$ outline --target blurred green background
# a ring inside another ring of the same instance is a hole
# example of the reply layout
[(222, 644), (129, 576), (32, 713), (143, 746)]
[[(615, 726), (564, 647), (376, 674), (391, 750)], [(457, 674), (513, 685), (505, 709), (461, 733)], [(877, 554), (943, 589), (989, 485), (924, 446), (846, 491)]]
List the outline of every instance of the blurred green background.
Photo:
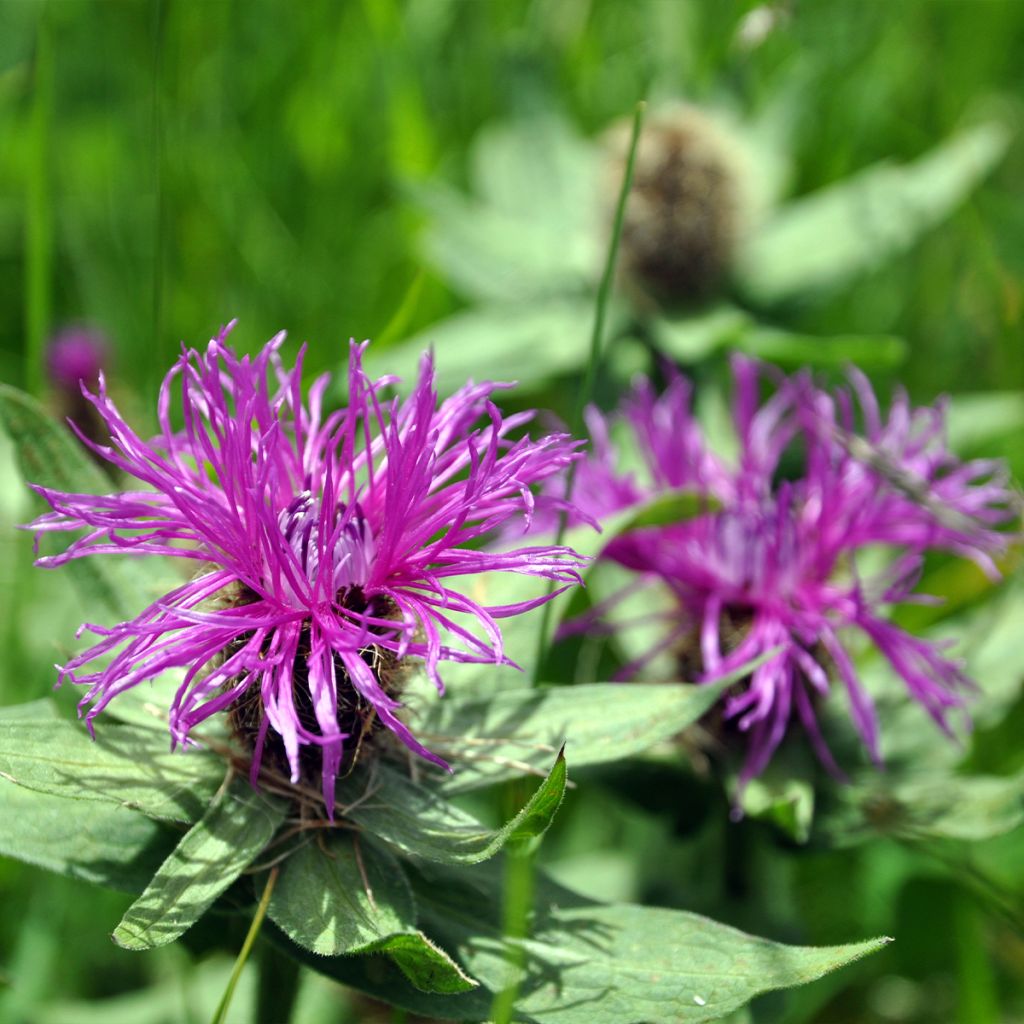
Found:
[[(469, 149), (479, 129), (510, 117), (555, 111), (592, 137), (643, 99), (709, 103), (749, 125), (771, 123), (789, 158), (788, 195), (809, 193), (883, 159), (911, 160), (985, 111), (996, 110), (1013, 135), (1006, 157), (968, 199), (906, 255), (833, 294), (774, 310), (776, 321), (808, 334), (896, 334), (908, 340), (908, 355), (899, 376), (914, 395), (1024, 388), (1021, 336), (1024, 268), (1023, 3), (1000, 0), (782, 3), (768, 7), (717, 0), (361, 0), (0, 0), (0, 379), (46, 395), (42, 353), (52, 331), (71, 322), (92, 325), (110, 338), (112, 386), (132, 417), (152, 416), (151, 395), (182, 341), (197, 345), (231, 317), (241, 318), (234, 343), (252, 350), (280, 328), (309, 343), (312, 368), (337, 367), (347, 338), (374, 338), (399, 318), (404, 335), (415, 333), (460, 308), (464, 301), (420, 255), (426, 219), (416, 187), (436, 179), (467, 189)], [(743, 833), (767, 895), (731, 894), (723, 905), (685, 874), (693, 869), (663, 806), (643, 811), (608, 800), (597, 817), (575, 812), (561, 840), (564, 852), (595, 850), (590, 868), (620, 896), (638, 895), (605, 847), (658, 850), (683, 878), (638, 894), (716, 913), (775, 938), (832, 943), (858, 938), (865, 924), (900, 936), (894, 949), (798, 998), (767, 1004), (764, 1020), (966, 1022), (1023, 1020), (1021, 934), (980, 914), (967, 888), (884, 843), (859, 859), (816, 851), (779, 869), (764, 832)], [(3, 860), (0, 869), (0, 1019), (30, 1024), (151, 1023), (208, 1020), (230, 963), (192, 957), (179, 947), (144, 957), (117, 950), (104, 939), (128, 900)], [(5, 646), (0, 703), (44, 696), (51, 686), (56, 637), (68, 638), (84, 614), (64, 580), (30, 570), (30, 544), (10, 528), (33, 512), (4, 448), (0, 486), (0, 596)], [(370, 1020), (366, 1006), (349, 1006), (324, 980), (307, 979), (294, 1021)], [(868, 879), (878, 905), (846, 907), (843, 887), (854, 870)], [(993, 859), (1000, 864), (1020, 853), (1020, 839)], [(244, 997), (231, 1019), (247, 1021)]]

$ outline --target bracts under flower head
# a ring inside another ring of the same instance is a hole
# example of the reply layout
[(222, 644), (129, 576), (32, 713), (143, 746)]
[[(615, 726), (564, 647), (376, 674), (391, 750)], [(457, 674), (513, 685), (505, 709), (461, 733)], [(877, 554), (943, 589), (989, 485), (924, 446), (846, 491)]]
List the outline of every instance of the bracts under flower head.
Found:
[[(173, 740), (184, 745), (195, 726), (226, 710), (252, 745), (252, 779), (273, 751), (296, 782), (316, 764), (328, 813), (333, 811), (336, 776), (356, 753), (367, 724), (383, 725), (420, 756), (442, 765), (398, 715), (397, 667), (408, 655), (422, 660), (429, 678), (443, 691), (439, 667), (442, 660), (506, 662), (498, 621), (544, 603), (544, 587), (533, 600), (500, 607), (485, 607), (452, 584), (459, 578), (492, 571), (532, 575), (566, 586), (576, 583), (582, 560), (566, 547), (542, 545), (490, 553), (476, 542), (533, 510), (531, 486), (563, 470), (577, 455), (577, 444), (565, 435), (517, 436), (531, 413), (502, 417), (491, 397), (506, 384), (470, 384), (439, 404), (431, 356), (424, 356), (415, 386), (406, 401), (384, 396), (394, 377), (371, 381), (361, 368), (365, 344), (350, 346), (347, 407), (326, 412), (327, 375), (314, 381), (304, 399), (301, 388), (303, 349), (292, 369), (281, 362), (282, 333), (253, 357), (237, 355), (225, 341), (232, 323), (202, 351), (185, 350), (160, 387), (158, 436), (144, 441), (126, 423), (100, 383), (97, 395), (87, 394), (111, 433), (109, 447), (85, 442), (140, 487), (103, 495), (71, 494), (35, 487), (53, 509), (30, 525), (37, 533), (86, 530), (63, 553), (38, 560), (48, 568), (88, 555), (158, 555), (195, 564), (191, 578), (155, 601), (134, 619), (111, 627), (85, 626), (102, 639), (64, 665), (60, 677), (87, 686), (88, 723), (117, 695), (172, 668), (185, 670), (169, 713)], [(181, 388), (181, 429), (172, 425), (172, 392)]]

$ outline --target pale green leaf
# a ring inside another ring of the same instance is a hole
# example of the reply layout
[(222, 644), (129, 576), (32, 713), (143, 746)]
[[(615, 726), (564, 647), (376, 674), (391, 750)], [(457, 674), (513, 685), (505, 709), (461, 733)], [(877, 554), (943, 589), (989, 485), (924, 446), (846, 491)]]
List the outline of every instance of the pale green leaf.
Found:
[(734, 343), (737, 350), (789, 369), (797, 369), (802, 367), (835, 368), (852, 364), (866, 371), (892, 369), (901, 365), (907, 356), (907, 346), (903, 339), (890, 335), (851, 335), (819, 336), (800, 334), (764, 326), (753, 326), (738, 336)]
[(603, 244), (597, 201), (597, 150), (579, 138), (567, 123), (550, 115), (519, 119), (486, 128), (474, 142), (471, 153), (472, 183), (479, 198), (468, 197), (439, 184), (415, 187), (413, 196), (432, 218), (423, 240), (424, 254), (458, 292), (478, 301), (521, 302), (585, 289), (597, 276)]
[(1005, 834), (1024, 824), (1024, 772), (1007, 777), (957, 775), (931, 772), (927, 776), (885, 784), (884, 779), (870, 779), (842, 793), (842, 804), (822, 822), (824, 832), (834, 841), (844, 844), (883, 835), (909, 840), (950, 839), (968, 841), (978, 841)]
[(434, 351), (438, 389), (443, 395), (464, 386), (468, 380), (514, 381), (523, 387), (547, 382), (553, 377), (575, 372), (584, 366), (589, 355), (593, 325), (593, 300), (585, 296), (558, 298), (521, 304), (489, 305), (461, 312), (429, 327), (398, 345), (379, 350), (369, 349), (364, 363), (370, 376), (393, 374), (401, 377), (405, 391), (415, 383), (423, 354), (430, 349)]
[(1010, 139), (1007, 129), (997, 122), (985, 122), (962, 132), (916, 160), (904, 165), (883, 164), (863, 171), (832, 186), (790, 202), (753, 237), (742, 254), (736, 276), (742, 291), (759, 304), (777, 304), (840, 284), (854, 276), (873, 269), (908, 249), (918, 238), (952, 212), (1001, 158)]
[(883, 370), (899, 366), (906, 357), (907, 349), (904, 340), (890, 335), (850, 335), (820, 336), (801, 334), (757, 323), (749, 314), (733, 307), (721, 306), (696, 316), (677, 319), (658, 319), (653, 323), (654, 341), (659, 349), (684, 365), (698, 363), (719, 352), (738, 351), (792, 369), (808, 366), (828, 369), (853, 364), (867, 370)]

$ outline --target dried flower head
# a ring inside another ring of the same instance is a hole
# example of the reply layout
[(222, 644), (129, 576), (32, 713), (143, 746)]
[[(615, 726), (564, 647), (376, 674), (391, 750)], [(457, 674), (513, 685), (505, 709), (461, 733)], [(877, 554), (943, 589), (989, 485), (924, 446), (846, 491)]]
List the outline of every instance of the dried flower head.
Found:
[[(685, 522), (635, 530), (610, 542), (603, 556), (672, 591), (675, 608), (665, 615), (663, 642), (624, 670), (629, 677), (666, 650), (675, 653), (683, 676), (709, 682), (762, 655), (778, 651), (724, 698), (723, 717), (748, 738), (741, 783), (761, 773), (794, 720), (801, 722), (821, 760), (837, 774), (814, 711), (837, 681), (848, 693), (853, 722), (875, 761), (881, 758), (874, 705), (859, 678), (847, 642), (858, 630), (887, 660), (941, 728), (951, 732), (951, 715), (963, 707), (966, 680), (961, 662), (948, 657), (938, 645), (912, 635), (887, 620), (886, 606), (927, 599), (914, 591), (926, 552), (940, 550), (972, 559), (990, 575), (998, 575), (991, 556), (1006, 548), (1006, 535), (997, 528), (1013, 517), (1005, 467), (993, 461), (960, 462), (945, 446), (943, 405), (915, 409), (901, 392), (883, 417), (867, 379), (851, 370), (850, 388), (831, 393), (817, 387), (807, 373), (785, 378), (743, 358), (735, 358), (733, 421), (739, 445), (738, 461), (732, 466), (710, 451), (692, 411), (690, 382), (675, 373), (663, 395), (641, 379), (611, 421), (592, 410), (588, 418), (596, 450), (579, 468), (574, 503), (596, 517), (675, 488), (691, 489), (707, 499), (709, 511)], [(620, 472), (609, 431), (615, 421), (627, 426), (644, 461), (645, 478)], [(891, 555), (882, 571), (864, 576), (863, 555), (880, 547)], [(774, 378), (775, 392), (762, 404), (759, 391), (765, 377)], [(804, 461), (796, 476), (787, 462), (798, 452)]]
[[(502, 418), (490, 397), (505, 384), (470, 384), (438, 405), (431, 357), (425, 355), (416, 385), (407, 400), (386, 399), (381, 390), (395, 378), (371, 381), (361, 369), (362, 344), (349, 347), (348, 406), (330, 414), (323, 409), (328, 376), (314, 380), (305, 401), (301, 391), (302, 351), (290, 370), (281, 361), (282, 333), (254, 357), (237, 356), (225, 342), (230, 325), (203, 352), (185, 350), (160, 387), (158, 436), (145, 442), (126, 424), (101, 383), (91, 400), (109, 430), (111, 445), (91, 447), (140, 486), (108, 495), (67, 494), (36, 486), (53, 510), (30, 525), (38, 532), (87, 530), (61, 554), (38, 560), (45, 567), (96, 554), (159, 555), (194, 563), (195, 575), (130, 620), (111, 627), (85, 626), (102, 639), (63, 667), (60, 677), (87, 686), (88, 723), (119, 694), (171, 668), (186, 670), (169, 712), (174, 743), (186, 744), (192, 728), (225, 710), (251, 748), (253, 781), (267, 757), (285, 762), (293, 784), (317, 766), (328, 813), (333, 809), (336, 778), (378, 722), (419, 755), (442, 765), (399, 717), (398, 691), (406, 657), (422, 658), (429, 678), (442, 690), (441, 660), (506, 662), (497, 619), (527, 610), (547, 599), (486, 608), (452, 586), (454, 579), (491, 570), (527, 574), (569, 585), (578, 580), (579, 557), (565, 547), (539, 546), (493, 553), (473, 545), (514, 518), (532, 514), (530, 486), (567, 467), (577, 447), (566, 435), (513, 439), (531, 413)], [(172, 392), (180, 386), (183, 430), (171, 427)]]
[[(716, 293), (729, 269), (745, 217), (740, 155), (723, 130), (710, 117), (694, 107), (680, 103), (649, 117), (638, 145), (632, 189), (626, 209), (621, 240), (620, 261), (627, 280), (644, 296), (668, 307), (704, 300)], [(629, 126), (624, 123), (611, 128), (607, 140), (611, 157), (608, 178), (617, 188), (623, 177), (630, 133)]]

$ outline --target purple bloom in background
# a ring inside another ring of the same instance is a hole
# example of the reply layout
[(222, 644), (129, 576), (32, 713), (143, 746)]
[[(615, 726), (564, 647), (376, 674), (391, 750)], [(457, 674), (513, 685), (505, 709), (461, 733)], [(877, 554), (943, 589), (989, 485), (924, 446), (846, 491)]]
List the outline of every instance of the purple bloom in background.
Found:
[(66, 394), (74, 401), (81, 400), (81, 384), (94, 388), (108, 357), (107, 342), (99, 332), (85, 327), (76, 326), (66, 328), (57, 333), (48, 344), (46, 351), (46, 365), (49, 378), (55, 389)]
[[(64, 667), (60, 676), (87, 687), (88, 723), (119, 694), (169, 669), (186, 669), (169, 713), (174, 743), (187, 744), (189, 731), (217, 712), (228, 711), (238, 732), (251, 743), (253, 781), (267, 755), (287, 764), (293, 784), (316, 765), (329, 814), (333, 808), (336, 776), (356, 755), (365, 732), (379, 722), (424, 758), (445, 764), (418, 741), (397, 714), (400, 664), (407, 655), (419, 657), (439, 691), (441, 660), (506, 663), (497, 619), (529, 610), (547, 597), (504, 607), (484, 607), (450, 586), (455, 578), (493, 570), (532, 575), (567, 585), (577, 582), (581, 559), (565, 547), (538, 546), (493, 553), (470, 545), (516, 518), (529, 518), (534, 504), (529, 487), (563, 470), (576, 456), (577, 444), (565, 435), (511, 439), (532, 413), (502, 418), (490, 397), (505, 384), (470, 384), (438, 405), (431, 357), (425, 355), (416, 386), (407, 400), (386, 399), (381, 392), (394, 378), (371, 381), (360, 367), (364, 344), (349, 347), (348, 407), (327, 414), (322, 405), (329, 377), (314, 381), (304, 402), (300, 388), (303, 352), (290, 370), (281, 363), (279, 334), (256, 357), (239, 357), (224, 343), (231, 324), (203, 352), (185, 350), (161, 387), (158, 409), (161, 433), (145, 442), (124, 421), (101, 384), (92, 402), (110, 431), (111, 447), (90, 446), (140, 486), (108, 495), (67, 494), (36, 486), (53, 510), (31, 524), (37, 532), (87, 530), (63, 554), (38, 560), (48, 567), (93, 554), (160, 555), (194, 562), (192, 577), (127, 622), (110, 627), (87, 626), (102, 639)], [(183, 430), (171, 426), (172, 392), (180, 386)]]
[[(991, 575), (998, 575), (992, 556), (1006, 549), (1006, 536), (996, 529), (1013, 517), (1005, 469), (995, 461), (960, 462), (945, 446), (943, 405), (915, 409), (901, 392), (883, 417), (866, 377), (851, 370), (849, 389), (830, 393), (817, 387), (808, 373), (787, 378), (739, 356), (733, 363), (735, 393), (732, 416), (740, 451), (734, 466), (710, 452), (692, 411), (690, 382), (676, 373), (660, 396), (645, 379), (638, 382), (612, 420), (590, 411), (593, 456), (579, 466), (573, 499), (582, 511), (597, 518), (675, 488), (691, 489), (708, 500), (708, 511), (683, 523), (637, 529), (611, 541), (602, 556), (638, 573), (637, 585), (658, 581), (672, 592), (675, 608), (664, 616), (663, 642), (622, 672), (628, 678), (663, 651), (675, 654), (681, 672), (709, 682), (774, 649), (779, 651), (724, 697), (723, 716), (749, 738), (741, 784), (761, 773), (795, 718), (801, 722), (821, 760), (839, 775), (818, 724), (815, 706), (838, 681), (848, 692), (854, 723), (875, 762), (881, 760), (875, 707), (858, 677), (846, 642), (857, 630), (880, 651), (937, 723), (948, 733), (969, 681), (939, 645), (917, 638), (887, 621), (885, 605), (926, 599), (913, 593), (926, 551), (941, 550), (972, 559)], [(609, 432), (617, 422), (632, 434), (644, 464), (643, 476), (620, 472)], [(864, 578), (859, 569), (865, 549), (881, 546), (892, 555), (883, 571)], [(770, 374), (775, 392), (762, 403), (758, 394)], [(794, 453), (802, 457), (798, 477), (787, 472)], [(588, 618), (601, 618), (617, 600), (613, 597)]]

